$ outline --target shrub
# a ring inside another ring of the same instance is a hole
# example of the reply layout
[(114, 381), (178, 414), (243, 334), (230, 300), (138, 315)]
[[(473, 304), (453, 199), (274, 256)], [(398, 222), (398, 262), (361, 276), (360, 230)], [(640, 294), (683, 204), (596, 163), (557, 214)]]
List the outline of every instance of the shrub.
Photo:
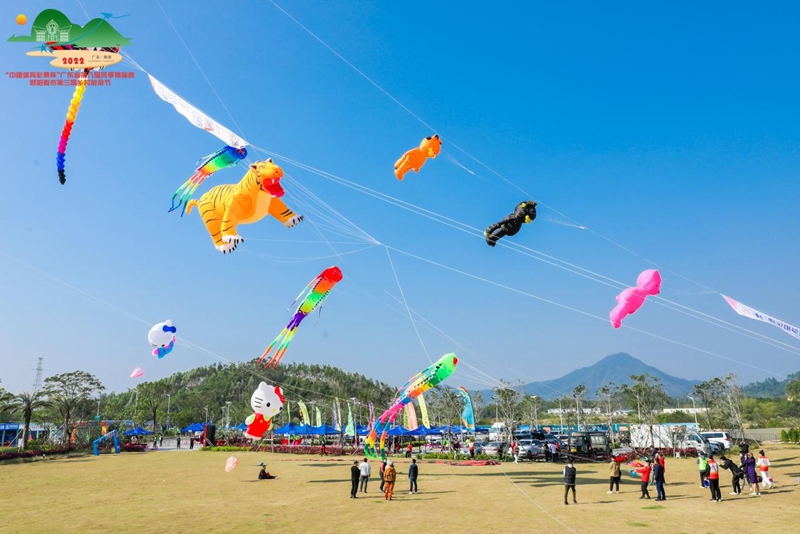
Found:
[(790, 441), (789, 432), (788, 432), (784, 429), (782, 429), (780, 433), (780, 441), (785, 443)]
[(122, 452), (143, 452), (146, 450), (144, 444), (135, 444), (127, 443), (122, 446), (120, 450)]
[(32, 449), (23, 451), (13, 450), (0, 452), (0, 461), (7, 460), (34, 458), (53, 455), (68, 454), (75, 452), (86, 452), (89, 447), (82, 447), (78, 448), (70, 446), (69, 447), (59, 446), (54, 446), (46, 450), (36, 450)]

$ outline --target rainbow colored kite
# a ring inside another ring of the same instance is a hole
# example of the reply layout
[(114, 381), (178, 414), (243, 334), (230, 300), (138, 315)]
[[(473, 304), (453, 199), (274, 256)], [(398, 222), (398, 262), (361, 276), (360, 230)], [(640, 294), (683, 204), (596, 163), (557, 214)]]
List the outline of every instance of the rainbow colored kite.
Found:
[(62, 130), (57, 153), (57, 170), (59, 178), (59, 182), (63, 185), (66, 181), (65, 172), (65, 155), (67, 144), (81, 104), (85, 90), (90, 70), (88, 67), (80, 76), (75, 90), (73, 94), (67, 114), (65, 123)]
[[(453, 373), (459, 360), (454, 353), (448, 353), (436, 362), (413, 377), (402, 387), (398, 391), (398, 397), (392, 406), (382, 414), (366, 438), (364, 452), (368, 457), (377, 458), (379, 453), (382, 458), (386, 458), (385, 441), (389, 426), (404, 409), (407, 404), (411, 403), (413, 399), (421, 396), (424, 392), (441, 383)], [(381, 433), (379, 448), (375, 447), (377, 436), (379, 429)]]
[(456, 391), (464, 398), (465, 404), (461, 416), (461, 423), (469, 432), (475, 432), (475, 423), (473, 406), (468, 391), (461, 385)]
[(341, 271), (336, 265), (324, 270), (307, 285), (295, 299), (289, 307), (290, 307), (305, 294), (305, 298), (287, 325), (268, 347), (259, 359), (258, 364), (268, 355), (275, 345), (279, 343), (277, 350), (273, 356), (265, 363), (264, 368), (276, 368), (296, 333), (298, 327), (305, 317), (322, 304), (335, 284), (342, 280), (343, 276)]
[[(245, 148), (238, 148), (230, 146), (226, 146), (213, 154), (208, 155), (198, 161), (195, 172), (175, 193), (172, 198), (172, 205), (168, 212), (171, 212), (183, 206), (181, 213), (182, 217), (185, 212), (187, 203), (191, 198), (193, 194), (208, 176), (220, 170), (237, 165), (242, 160), (247, 156), (247, 152)], [(176, 198), (180, 195), (177, 206), (175, 203)]]

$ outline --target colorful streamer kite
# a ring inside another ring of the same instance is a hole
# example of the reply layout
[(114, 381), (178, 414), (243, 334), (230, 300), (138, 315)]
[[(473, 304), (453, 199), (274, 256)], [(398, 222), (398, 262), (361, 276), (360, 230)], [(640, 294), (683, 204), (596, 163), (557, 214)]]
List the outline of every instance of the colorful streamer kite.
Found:
[(473, 406), (468, 391), (461, 385), (456, 391), (464, 398), (465, 404), (461, 416), (461, 422), (462, 426), (466, 427), (468, 431), (475, 432), (475, 423)]
[[(226, 168), (235, 166), (248, 155), (246, 148), (238, 148), (230, 146), (226, 146), (220, 150), (203, 158), (197, 162), (195, 172), (175, 193), (172, 198), (172, 203), (171, 208), (167, 211), (171, 212), (182, 207), (181, 216), (183, 216), (186, 210), (186, 205), (194, 193), (207, 177), (216, 172)], [(175, 204), (176, 199), (179, 195), (178, 204)]]
[[(398, 397), (392, 406), (382, 414), (366, 438), (364, 451), (367, 456), (377, 458), (379, 453), (382, 458), (386, 458), (385, 441), (389, 427), (396, 418), (413, 399), (419, 397), (426, 391), (439, 384), (451, 375), (455, 370), (458, 360), (453, 352), (445, 356), (410, 379), (403, 387), (398, 390)], [(379, 446), (376, 450), (376, 440), (379, 430), (381, 434)]]
[(62, 185), (66, 183), (65, 170), (65, 154), (67, 146), (84, 94), (89, 74), (91, 69), (87, 68), (81, 74), (71, 100), (67, 114), (65, 123), (62, 129), (56, 158), (59, 181)]
[(272, 358), (267, 361), (263, 368), (276, 368), (296, 333), (297, 329), (304, 318), (325, 301), (334, 285), (343, 279), (342, 271), (336, 266), (324, 270), (308, 284), (292, 303), (290, 307), (305, 294), (307, 294), (290, 321), (280, 334), (273, 341), (259, 359), (258, 364), (266, 357), (278, 343), (278, 347)]
[(424, 395), (420, 395), (417, 399), (419, 404), (420, 412), (421, 417), (423, 426), (427, 428), (431, 428), (431, 427)]

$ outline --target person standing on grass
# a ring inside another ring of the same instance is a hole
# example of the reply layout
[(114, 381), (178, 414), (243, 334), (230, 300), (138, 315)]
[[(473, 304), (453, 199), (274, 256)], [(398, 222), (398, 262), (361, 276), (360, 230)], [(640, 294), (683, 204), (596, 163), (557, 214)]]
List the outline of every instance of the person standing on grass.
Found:
[(360, 476), (360, 470), (357, 461), (353, 461), (353, 465), (351, 467), (351, 498), (353, 499), (357, 498), (356, 495), (358, 491)]
[(549, 447), (551, 455), (551, 459), (553, 463), (558, 463), (559, 459), (559, 450), (558, 445), (554, 442), (549, 443)]
[(615, 486), (616, 486), (616, 493), (619, 494), (619, 485), (621, 477), (621, 473), (620, 460), (618, 457), (613, 457), (609, 465), (610, 467), (610, 484), (608, 494), (612, 494)]
[(384, 492), (385, 500), (392, 500), (392, 496), (397, 474), (394, 466), (392, 460), (387, 460), (387, 466), (384, 472), (385, 488)]
[(413, 449), (412, 443), (410, 442), (407, 446), (405, 458), (411, 458)]
[(722, 501), (719, 483), (719, 466), (716, 462), (713, 455), (710, 455), (708, 459), (708, 476), (709, 486), (711, 493), (711, 498), (710, 500), (718, 502)]
[(385, 481), (384, 477), (385, 471), (387, 465), (387, 461), (384, 457), (381, 462), (379, 470), (380, 478), (380, 492), (384, 492), (385, 488)]
[(665, 480), (664, 477), (664, 469), (663, 465), (658, 461), (658, 452), (656, 455), (656, 460), (653, 465), (653, 469), (652, 472), (653, 476), (653, 480), (656, 486), (657, 494), (656, 501), (662, 501), (666, 500), (664, 489)]
[(724, 469), (730, 470), (732, 477), (732, 486), (733, 492), (730, 493), (730, 495), (741, 495), (741, 489), (740, 480), (742, 476), (742, 472), (739, 467), (731, 460), (722, 455), (720, 458), (721, 463), (720, 466)]
[(740, 462), (743, 463), (747, 457), (747, 455), (749, 452), (749, 446), (744, 438), (743, 438), (740, 444), (739, 443), (740, 451)]
[(369, 479), (371, 472), (371, 467), (366, 456), (363, 461), (359, 466), (360, 474), (360, 488), (362, 493), (367, 493), (367, 487)]
[(761, 487), (771, 489), (773, 485), (769, 478), (769, 471), (770, 461), (766, 456), (764, 450), (759, 450), (759, 457), (756, 463), (759, 468), (760, 473), (761, 477)]
[(416, 494), (418, 490), (417, 484), (418, 472), (418, 466), (416, 463), (416, 459), (412, 459), (412, 463), (409, 467), (408, 475), (410, 484), (410, 489), (409, 494)]
[(577, 504), (575, 487), (576, 483), (576, 469), (573, 465), (571, 460), (569, 460), (567, 465), (562, 469), (562, 473), (564, 476), (565, 491), (564, 492), (564, 504), (568, 506), (568, 494), (570, 490), (572, 491), (573, 503)]
[(648, 487), (649, 482), (652, 469), (652, 459), (647, 459), (645, 466), (636, 469), (636, 472), (641, 475), (641, 490), (642, 494), (638, 499), (649, 499), (651, 498), (649, 494)]
[(757, 475), (756, 461), (752, 454), (748, 452), (743, 463), (743, 467), (749, 483), (751, 495), (760, 496), (760, 490)]
[(708, 459), (706, 455), (703, 451), (698, 452), (698, 457), (697, 461), (701, 483), (701, 487), (705, 487), (703, 483), (708, 477)]
[(179, 449), (180, 449), (181, 445), (181, 437), (182, 436), (178, 435), (176, 441), (176, 448)]
[(469, 451), (470, 459), (474, 459), (475, 457), (475, 444), (474, 437), (471, 441), (470, 439), (469, 447)]

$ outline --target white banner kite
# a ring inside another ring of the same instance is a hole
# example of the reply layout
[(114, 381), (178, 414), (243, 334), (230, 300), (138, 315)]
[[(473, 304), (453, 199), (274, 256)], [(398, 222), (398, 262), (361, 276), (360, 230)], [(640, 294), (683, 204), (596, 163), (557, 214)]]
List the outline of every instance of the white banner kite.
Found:
[(152, 87), (155, 92), (161, 99), (170, 104), (182, 115), (188, 119), (193, 125), (210, 133), (218, 138), (230, 146), (237, 148), (243, 148), (249, 144), (248, 142), (225, 127), (179, 96), (166, 86), (152, 76), (148, 74)]
[(722, 295), (723, 297), (734, 310), (740, 315), (765, 322), (769, 323), (781, 329), (788, 334), (796, 338), (800, 339), (800, 328), (788, 324), (780, 320), (765, 314), (724, 295)]

